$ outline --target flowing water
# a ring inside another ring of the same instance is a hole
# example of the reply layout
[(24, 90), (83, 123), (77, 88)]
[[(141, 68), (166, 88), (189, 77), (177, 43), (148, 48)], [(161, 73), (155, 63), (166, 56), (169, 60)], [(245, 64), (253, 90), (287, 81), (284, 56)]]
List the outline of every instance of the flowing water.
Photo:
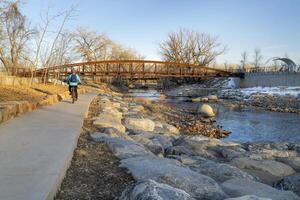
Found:
[[(220, 125), (223, 129), (233, 132), (224, 140), (228, 140), (244, 142), (262, 141), (299, 142), (300, 140), (300, 115), (291, 113), (282, 113), (265, 111), (247, 108), (243, 109), (239, 108), (230, 108), (217, 104), (211, 104), (216, 113), (216, 121), (215, 125)], [(201, 106), (201, 103), (186, 102), (187, 98), (176, 98), (174, 99), (165, 99), (164, 103), (184, 109), (195, 111)], [(127, 95), (133, 97), (142, 97), (154, 100), (159, 100), (161, 95), (159, 91), (149, 89), (149, 90), (130, 90)]]

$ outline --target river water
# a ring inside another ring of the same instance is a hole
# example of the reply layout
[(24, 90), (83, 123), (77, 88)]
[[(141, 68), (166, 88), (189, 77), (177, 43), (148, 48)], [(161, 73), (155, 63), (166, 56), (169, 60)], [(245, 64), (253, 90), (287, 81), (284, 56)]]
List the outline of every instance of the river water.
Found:
[[(211, 104), (216, 113), (216, 121), (215, 125), (219, 125), (224, 129), (233, 132), (225, 140), (244, 142), (276, 141), (285, 142), (300, 142), (300, 115), (291, 113), (282, 113), (265, 111), (247, 108), (242, 109), (240, 108), (230, 108), (217, 104)], [(201, 105), (201, 103), (186, 102), (186, 98), (175, 98), (169, 99), (162, 100), (167, 104), (191, 111), (196, 111)], [(150, 90), (132, 90), (127, 93), (127, 96), (147, 98), (153, 100), (159, 100), (161, 95), (159, 91), (148, 89)]]

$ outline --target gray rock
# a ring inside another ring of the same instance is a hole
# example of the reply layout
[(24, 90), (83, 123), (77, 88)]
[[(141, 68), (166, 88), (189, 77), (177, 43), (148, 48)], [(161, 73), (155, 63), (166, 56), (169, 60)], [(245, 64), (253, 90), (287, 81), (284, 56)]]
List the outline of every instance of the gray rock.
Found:
[(190, 194), (193, 198), (200, 199), (222, 199), (226, 198), (226, 194), (223, 192), (215, 181), (209, 177), (205, 176), (193, 171), (186, 167), (185, 167), (177, 161), (168, 159), (149, 156), (140, 156), (121, 160), (121, 167), (124, 167), (128, 169), (136, 180), (141, 181), (145, 180), (152, 179), (160, 183), (168, 184), (173, 187), (181, 189), (185, 191)]
[(297, 194), (299, 197), (300, 195), (300, 174), (296, 174), (294, 175), (288, 176), (283, 178), (282, 180), (278, 181), (275, 185), (276, 188), (283, 190), (290, 190)]
[(155, 125), (155, 124), (152, 120), (148, 119), (132, 118), (125, 118), (125, 120), (124, 122), (127, 129), (130, 129), (143, 131), (147, 131), (151, 132), (154, 131)]
[(221, 186), (226, 193), (231, 197), (239, 197), (245, 195), (256, 195), (260, 197), (269, 198), (273, 200), (298, 200), (300, 199), (297, 195), (292, 192), (288, 191), (284, 191), (278, 190), (270, 186), (257, 182), (244, 179), (231, 179), (221, 184)]
[[(225, 142), (217, 139), (205, 137), (206, 136), (183, 136), (173, 142), (174, 146), (182, 146), (194, 153), (194, 154), (187, 154), (190, 155), (197, 155), (213, 160), (217, 160), (219, 156), (219, 152), (216, 152), (215, 149), (221, 147), (227, 147), (237, 144), (235, 143)], [(179, 155), (181, 154), (176, 154)]]
[(174, 126), (166, 123), (163, 123), (163, 129), (165, 130), (164, 133), (166, 134), (175, 135), (179, 135), (180, 133), (178, 129)]
[(285, 164), (272, 160), (255, 160), (245, 157), (241, 158), (236, 158), (231, 161), (230, 164), (235, 166), (241, 169), (251, 169), (258, 170), (262, 171), (267, 172), (275, 176), (277, 176), (281, 177), (290, 175), (296, 172), (292, 169), (292, 168)]
[(121, 122), (121, 118), (119, 118), (115, 116), (108, 114), (100, 114), (95, 120), (93, 123), (94, 126), (98, 128), (115, 128), (119, 131), (125, 133), (125, 128), (122, 124)]
[(255, 195), (246, 195), (244, 196), (243, 196), (235, 198), (228, 198), (224, 200), (273, 200), (269, 198), (267, 198), (259, 197)]
[(150, 138), (153, 141), (155, 141), (161, 144), (162, 147), (166, 150), (168, 148), (172, 147), (173, 145), (174, 138), (163, 135), (154, 135), (154, 136)]
[(151, 180), (147, 180), (145, 181), (141, 181), (127, 187), (125, 191), (124, 191), (119, 199), (122, 200), (175, 200), (196, 200), (193, 198), (187, 193), (183, 190), (175, 188), (165, 184), (159, 183), (155, 181)]
[(288, 158), (277, 157), (276, 160), (290, 166), (291, 167), (298, 172), (300, 172), (300, 157), (296, 157)]
[(230, 179), (235, 178), (245, 179), (250, 180), (259, 180), (251, 175), (237, 168), (224, 163), (219, 163), (199, 157), (193, 157), (196, 161), (197, 162), (188, 165), (192, 170), (204, 175), (208, 176), (212, 178), (216, 181), (219, 182), (223, 182)]
[(96, 133), (91, 134), (92, 136), (91, 138), (95, 141), (99, 140), (97, 138), (99, 137), (101, 141), (101, 137), (103, 137), (103, 135), (101, 134), (105, 134), (112, 138), (113, 137), (117, 137), (132, 141), (132, 139), (125, 133), (121, 132), (115, 128), (111, 127), (107, 128), (98, 128), (99, 132), (94, 132)]
[(141, 156), (154, 156), (151, 152), (145, 149), (143, 145), (140, 144), (133, 141), (130, 141), (119, 138), (103, 138), (103, 142), (105, 142), (110, 150), (112, 151), (112, 153), (120, 159), (124, 159), (132, 157)]
[(167, 155), (191, 155), (189, 156), (195, 155), (199, 155), (195, 152), (189, 147), (181, 145), (177, 146), (172, 146), (167, 148), (165, 152), (166, 152)]
[(88, 138), (89, 139), (95, 142), (104, 142), (106, 140), (111, 138), (112, 137), (104, 133), (99, 132), (95, 132), (95, 133), (90, 134)]

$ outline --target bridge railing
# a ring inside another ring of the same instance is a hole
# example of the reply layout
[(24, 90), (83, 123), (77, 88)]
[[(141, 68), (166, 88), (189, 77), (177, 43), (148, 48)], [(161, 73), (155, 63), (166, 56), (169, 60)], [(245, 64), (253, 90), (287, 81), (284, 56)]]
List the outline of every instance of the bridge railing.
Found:
[(240, 72), (247, 73), (285, 73), (289, 72), (292, 73), (296, 73), (300, 72), (300, 67), (299, 67), (292, 71), (287, 69), (288, 68), (280, 67), (256, 67), (258, 68), (252, 67), (254, 68), (238, 69), (230, 69), (227, 71), (234, 73)]
[(52, 77), (57, 75), (65, 77), (71, 72), (71, 68), (75, 68), (79, 74), (88, 77), (98, 76), (99, 77), (113, 77), (120, 76), (126, 78), (132, 78), (155, 77), (191, 77), (210, 76), (214, 76), (218, 75), (223, 76), (229, 75), (229, 72), (222, 70), (215, 69), (204, 67), (196, 67), (192, 65), (191, 66), (184, 64), (163, 62), (137, 61), (131, 62), (133, 61), (122, 61), (118, 62), (110, 61), (106, 61), (108, 62), (90, 63), (69, 64), (62, 66), (58, 66), (47, 69), (42, 69), (36, 71), (37, 75), (39, 75), (43, 73), (47, 70), (47, 74)]
[[(229, 72), (224, 70), (191, 64), (157, 61), (138, 60), (118, 61), (97, 61), (78, 63), (67, 64), (63, 65), (46, 68), (42, 68), (34, 70), (34, 77), (42, 77), (62, 79), (66, 78), (71, 71), (74, 67), (82, 77), (92, 78), (97, 77), (112, 77), (135, 78), (148, 78), (171, 77), (210, 77), (221, 76), (225, 77), (232, 76), (236, 76), (241, 77), (242, 73), (238, 72)], [(31, 70), (28, 68), (14, 68), (10, 70), (12, 74), (20, 76), (27, 77), (31, 76)]]

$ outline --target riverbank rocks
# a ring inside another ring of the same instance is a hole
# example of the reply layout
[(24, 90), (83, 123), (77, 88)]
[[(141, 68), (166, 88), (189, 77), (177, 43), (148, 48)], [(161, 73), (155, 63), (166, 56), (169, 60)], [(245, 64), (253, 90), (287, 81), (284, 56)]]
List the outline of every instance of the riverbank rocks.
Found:
[[(155, 116), (151, 114), (151, 104), (144, 107), (136, 103), (126, 102), (125, 98), (117, 98), (107, 95), (99, 97), (99, 108), (100, 114), (95, 118), (93, 123), (97, 131), (88, 137), (92, 141), (105, 143), (113, 154), (120, 159), (120, 166), (128, 170), (135, 180), (122, 194), (120, 200), (167, 199), (231, 199), (249, 200), (278, 199), (300, 199), (297, 195), (288, 190), (298, 191), (298, 177), (296, 173), (300, 168), (300, 145), (296, 143), (279, 143), (267, 142), (253, 143), (249, 142), (245, 143), (232, 142), (198, 135), (181, 135), (176, 127), (163, 121), (163, 116)], [(206, 112), (205, 117), (214, 116), (214, 110), (207, 104), (203, 104), (210, 107), (202, 110)], [(284, 190), (277, 190), (272, 185)], [(212, 102), (214, 98), (207, 102)], [(143, 111), (147, 108), (147, 112)]]
[(292, 191), (299, 196), (300, 196), (300, 174), (297, 174), (293, 175), (285, 177), (276, 183), (275, 186), (277, 189), (284, 190), (290, 190)]
[(215, 115), (215, 114), (212, 107), (211, 106), (207, 104), (203, 104), (199, 109), (198, 111), (202, 116), (207, 117), (214, 117)]
[(224, 163), (219, 163), (209, 160), (203, 158), (198, 156), (194, 156), (189, 158), (194, 160), (194, 162), (187, 164), (192, 170), (204, 175), (208, 176), (212, 178), (216, 181), (221, 183), (227, 180), (229, 180), (233, 178), (237, 178), (251, 180), (257, 180), (257, 178), (255, 178), (251, 175), (237, 168)]
[(255, 195), (245, 195), (245, 196), (234, 198), (228, 198), (224, 200), (273, 200), (269, 198), (267, 198), (259, 197)]
[(210, 95), (207, 97), (210, 102), (217, 102), (218, 101), (218, 97), (215, 95)]
[(295, 171), (289, 166), (280, 162), (279, 162), (272, 160), (255, 160), (245, 157), (241, 158), (236, 158), (231, 161), (230, 164), (235, 166), (241, 169), (251, 169), (258, 170), (262, 171), (267, 172), (275, 176), (281, 177), (290, 175), (295, 173)]
[(122, 119), (118, 118), (113, 115), (108, 114), (104, 113), (106, 114), (101, 114), (97, 117), (93, 123), (94, 126), (98, 128), (114, 128), (118, 130), (120, 132), (125, 133), (126, 129), (124, 128), (126, 127), (122, 125), (121, 120)]
[(283, 157), (277, 157), (276, 160), (283, 163), (288, 165), (294, 169), (295, 171), (300, 172), (300, 157), (293, 157), (289, 158)]
[(245, 195), (255, 195), (259, 197), (268, 198), (272, 199), (273, 200), (299, 200), (300, 198), (300, 197), (290, 191), (286, 191), (278, 190), (270, 186), (258, 182), (242, 179), (231, 179), (221, 184), (222, 189), (231, 197), (239, 197)]
[(202, 175), (187, 168), (182, 165), (174, 160), (164, 158), (160, 158), (151, 156), (142, 156), (121, 160), (121, 166), (127, 168), (131, 173), (136, 180), (141, 181), (145, 181), (151, 179), (157, 182), (169, 185), (176, 188), (183, 190), (190, 194), (193, 198), (198, 199), (212, 199), (219, 200), (226, 198), (227, 196), (221, 189), (215, 181), (209, 177)]
[(175, 135), (179, 135), (180, 133), (178, 129), (174, 126), (166, 123), (161, 124), (163, 125), (164, 132), (162, 133), (166, 134)]
[(127, 129), (139, 130), (142, 131), (148, 131), (150, 132), (154, 131), (155, 125), (155, 124), (152, 120), (143, 118), (125, 118), (124, 123)]
[(102, 140), (97, 140), (100, 142), (105, 142), (112, 153), (120, 159), (125, 159), (129, 158), (143, 156), (141, 157), (148, 156), (155, 156), (151, 152), (147, 150), (140, 144), (133, 141), (130, 141), (125, 139), (119, 138), (103, 137)]
[(165, 184), (159, 183), (150, 179), (151, 180), (141, 181), (127, 187), (125, 191), (123, 191), (122, 196), (118, 199), (121, 200), (196, 200), (193, 198), (187, 193), (183, 190), (175, 188)]
[(129, 106), (130, 110), (130, 111), (135, 112), (142, 112), (144, 109), (144, 107), (140, 105), (132, 105), (134, 106)]

